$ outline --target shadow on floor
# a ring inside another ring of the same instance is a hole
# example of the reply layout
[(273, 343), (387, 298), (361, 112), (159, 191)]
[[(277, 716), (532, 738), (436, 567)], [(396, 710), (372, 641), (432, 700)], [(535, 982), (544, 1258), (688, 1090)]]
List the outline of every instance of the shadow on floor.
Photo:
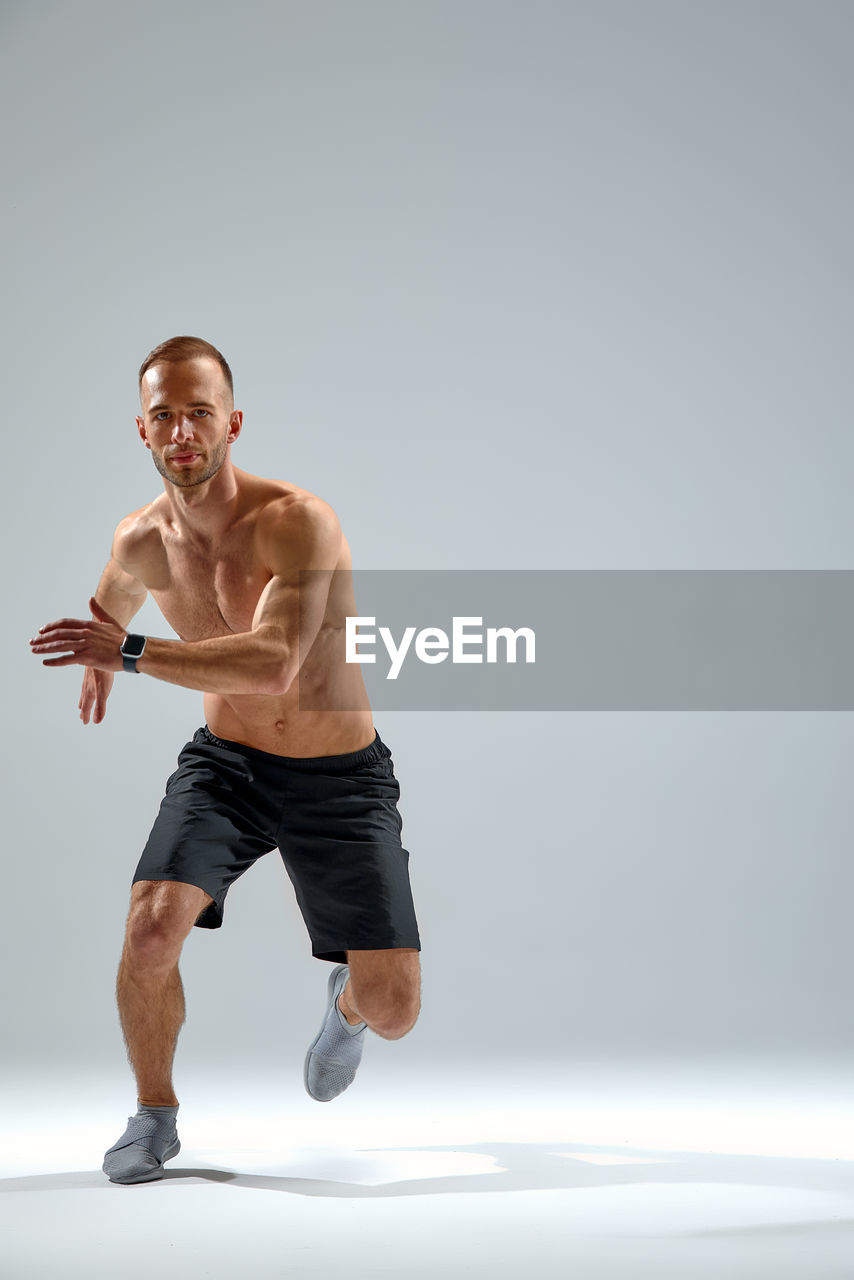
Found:
[[(125, 1194), (161, 1193), (201, 1181), (309, 1197), (363, 1199), (433, 1195), (561, 1190), (623, 1186), (711, 1184), (820, 1192), (850, 1196), (854, 1212), (854, 1161), (766, 1157), (544, 1143), (486, 1142), (465, 1145), (359, 1149), (358, 1154), (406, 1152), (444, 1152), (492, 1157), (497, 1167), (490, 1171), (398, 1180), (375, 1185), (287, 1175), (245, 1173), (210, 1167), (168, 1167), (160, 1179), (129, 1188), (110, 1183), (100, 1170), (60, 1172), (0, 1179), (0, 1193), (93, 1189)], [(751, 1225), (747, 1227), (667, 1232), (684, 1236), (751, 1236), (769, 1232), (791, 1235), (848, 1232), (854, 1224), (854, 1215), (821, 1220)], [(595, 1164), (597, 1159), (616, 1163)]]

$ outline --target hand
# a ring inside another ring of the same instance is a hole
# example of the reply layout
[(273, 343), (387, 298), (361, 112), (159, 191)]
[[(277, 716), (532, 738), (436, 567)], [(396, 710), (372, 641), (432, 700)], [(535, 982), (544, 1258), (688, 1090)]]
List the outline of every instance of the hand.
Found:
[(89, 724), (90, 714), (94, 703), (93, 723), (98, 724), (103, 720), (106, 712), (106, 704), (114, 679), (114, 673), (87, 668), (84, 674), (82, 690), (78, 705), (80, 712), (80, 717), (84, 724)]
[(38, 654), (64, 652), (64, 656), (43, 659), (44, 666), (82, 665), (101, 671), (112, 672), (124, 669), (120, 648), (127, 634), (124, 628), (91, 597), (89, 605), (95, 620), (87, 621), (67, 618), (45, 625), (30, 642), (32, 652)]

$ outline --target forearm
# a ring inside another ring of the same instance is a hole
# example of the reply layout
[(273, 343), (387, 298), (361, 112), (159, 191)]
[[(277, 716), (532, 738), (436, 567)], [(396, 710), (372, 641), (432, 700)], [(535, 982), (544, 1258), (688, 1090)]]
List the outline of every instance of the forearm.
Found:
[(281, 694), (287, 691), (292, 675), (290, 656), (279, 637), (263, 629), (250, 632), (192, 642), (166, 640), (154, 637), (147, 638), (144, 653), (137, 663), (138, 672), (184, 687), (209, 693), (230, 694)]

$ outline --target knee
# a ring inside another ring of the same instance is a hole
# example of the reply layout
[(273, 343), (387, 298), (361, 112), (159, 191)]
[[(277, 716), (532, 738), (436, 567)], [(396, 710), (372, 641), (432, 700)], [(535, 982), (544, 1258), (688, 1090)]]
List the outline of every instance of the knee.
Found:
[(146, 887), (134, 893), (126, 927), (125, 951), (137, 965), (150, 968), (170, 966), (177, 961), (182, 945), (195, 917), (190, 915), (179, 891), (175, 892), (167, 882), (146, 882)]
[(373, 1029), (384, 1038), (394, 1040), (401, 1038), (409, 1032), (414, 1026), (418, 1016), (417, 1010), (412, 1016), (398, 1015), (394, 1018), (382, 1020), (376, 1025), (371, 1024)]
[(414, 1027), (420, 1011), (420, 999), (418, 993), (408, 989), (392, 989), (384, 992), (376, 991), (366, 999), (358, 999), (358, 1007), (362, 1017), (375, 1032), (386, 1039), (400, 1039)]
[(185, 934), (179, 931), (174, 921), (165, 915), (153, 916), (144, 911), (132, 911), (128, 921), (125, 942), (125, 952), (135, 964), (148, 968), (156, 968), (174, 963), (180, 953)]

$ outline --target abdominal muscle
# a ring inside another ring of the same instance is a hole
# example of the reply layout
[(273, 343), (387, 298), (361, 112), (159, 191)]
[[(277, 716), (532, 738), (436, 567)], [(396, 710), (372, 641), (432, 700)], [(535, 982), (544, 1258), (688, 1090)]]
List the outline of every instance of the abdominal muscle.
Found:
[[(323, 643), (314, 645), (301, 671), (284, 695), (204, 694), (204, 712), (208, 727), (215, 736), (278, 755), (300, 758), (350, 753), (370, 746), (375, 736), (372, 713), (359, 665), (335, 663), (324, 662)], [(321, 710), (299, 709), (301, 686), (306, 700), (321, 706), (346, 706), (348, 710)]]

